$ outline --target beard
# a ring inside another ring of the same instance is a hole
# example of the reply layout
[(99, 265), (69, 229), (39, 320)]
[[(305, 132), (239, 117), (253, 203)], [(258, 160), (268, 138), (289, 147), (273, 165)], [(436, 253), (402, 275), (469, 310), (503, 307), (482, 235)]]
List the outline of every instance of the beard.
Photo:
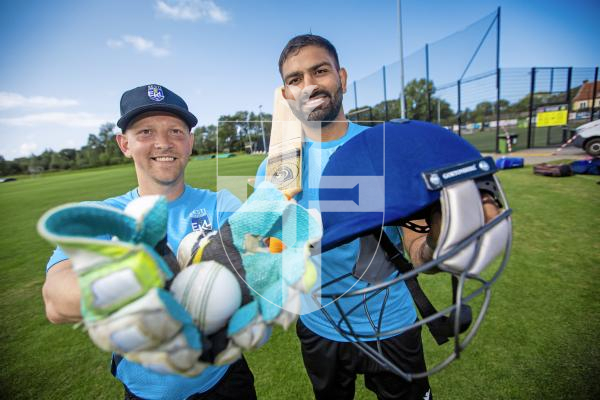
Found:
[(308, 121), (316, 121), (321, 122), (321, 126), (324, 127), (328, 125), (334, 121), (337, 117), (340, 111), (342, 106), (343, 94), (341, 82), (340, 82), (337, 89), (335, 93), (331, 93), (324, 91), (320, 91), (312, 95), (314, 96), (324, 94), (329, 98), (329, 102), (327, 106), (321, 107), (321, 106), (311, 112), (308, 117)]

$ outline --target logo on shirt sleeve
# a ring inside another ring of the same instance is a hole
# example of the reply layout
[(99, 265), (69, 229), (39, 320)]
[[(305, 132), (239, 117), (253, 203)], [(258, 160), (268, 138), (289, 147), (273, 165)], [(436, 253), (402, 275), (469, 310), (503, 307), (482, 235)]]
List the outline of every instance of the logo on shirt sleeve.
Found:
[(198, 209), (192, 211), (191, 216), (191, 225), (193, 231), (201, 231), (206, 234), (213, 230), (212, 222), (211, 222), (206, 209)]

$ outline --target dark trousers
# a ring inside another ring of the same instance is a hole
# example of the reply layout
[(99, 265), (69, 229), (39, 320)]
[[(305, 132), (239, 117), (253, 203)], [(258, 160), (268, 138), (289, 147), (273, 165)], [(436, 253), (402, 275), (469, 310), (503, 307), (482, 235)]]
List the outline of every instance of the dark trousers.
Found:
[[(231, 364), (227, 372), (217, 384), (207, 392), (195, 394), (187, 398), (189, 400), (257, 400), (254, 384), (254, 377), (248, 366), (246, 361), (243, 357), (235, 363)], [(125, 386), (125, 400), (144, 400), (131, 393)]]
[[(427, 378), (414, 380), (409, 382), (383, 368), (351, 343), (331, 341), (314, 333), (298, 319), (297, 324), (297, 334), (301, 342), (301, 349), (305, 367), (312, 384), (316, 400), (330, 400), (335, 399), (345, 400), (354, 398), (355, 388), (355, 382), (357, 374), (364, 374), (366, 387), (375, 393), (380, 400), (400, 399), (405, 400), (432, 400), (431, 392)], [(411, 372), (421, 372), (426, 370), (423, 352), (420, 329), (413, 329), (400, 335), (380, 341), (383, 353), (404, 371)]]

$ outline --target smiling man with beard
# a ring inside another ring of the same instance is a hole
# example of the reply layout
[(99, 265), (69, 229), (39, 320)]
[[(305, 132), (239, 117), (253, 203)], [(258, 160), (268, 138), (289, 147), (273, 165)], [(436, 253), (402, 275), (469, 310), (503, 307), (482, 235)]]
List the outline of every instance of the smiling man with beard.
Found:
[[(340, 66), (336, 49), (326, 38), (310, 34), (293, 37), (282, 51), (279, 61), (279, 70), (284, 83), (283, 94), (294, 114), (301, 121), (303, 130), (302, 157), (302, 192), (293, 197), (299, 204), (307, 208), (318, 208), (318, 190), (323, 171), (332, 154), (341, 146), (367, 128), (349, 121), (345, 116), (342, 103), (347, 83), (347, 71)], [(364, 374), (366, 387), (376, 393), (379, 399), (431, 399), (431, 394), (427, 378), (408, 382), (379, 366), (341, 335), (329, 321), (322, 311), (305, 303), (305, 308), (296, 325), (305, 367), (317, 399), (354, 399), (356, 374)], [(360, 238), (312, 258), (320, 273), (321, 284), (332, 281), (349, 273), (351, 278), (342, 280), (327, 288), (333, 292), (342, 294), (352, 288), (357, 289), (364, 286), (364, 282), (358, 281), (351, 275), (358, 262), (359, 254), (373, 249), (363, 248)], [(381, 324), (381, 332), (396, 329), (412, 324), (417, 317), (410, 294), (403, 283), (391, 286), (389, 293), (377, 295), (367, 301), (371, 315), (379, 315), (384, 306), (383, 296), (387, 297), (387, 303), (395, 311), (386, 313)], [(425, 367), (420, 331), (413, 330), (404, 334), (383, 338), (379, 342), (386, 354), (406, 367), (410, 371), (424, 371)], [(368, 315), (364, 314), (352, 321), (359, 334), (372, 332), (372, 325)], [(349, 310), (355, 305), (355, 299), (341, 298), (337, 300), (339, 306)], [(388, 232), (386, 227), (386, 232), (398, 247), (402, 247), (400, 233), (397, 229)], [(336, 322), (341, 317), (334, 304), (323, 304)], [(267, 160), (258, 169), (256, 179), (257, 185), (265, 179)], [(425, 241), (421, 241), (419, 246), (414, 246), (417, 252), (421, 251)]]

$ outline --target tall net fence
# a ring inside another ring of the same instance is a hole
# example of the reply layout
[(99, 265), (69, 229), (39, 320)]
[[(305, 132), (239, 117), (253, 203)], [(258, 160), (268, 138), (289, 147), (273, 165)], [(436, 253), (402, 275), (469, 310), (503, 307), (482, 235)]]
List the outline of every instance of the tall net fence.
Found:
[[(573, 129), (584, 122), (598, 118), (600, 82), (598, 82), (598, 68), (499, 68), (500, 9), (499, 9), (460, 31), (421, 49), (404, 58), (404, 99), (407, 118), (434, 122), (462, 136), (484, 152), (558, 145), (565, 142), (573, 133)], [(401, 63), (397, 62), (383, 67), (365, 78), (349, 83), (344, 100), (344, 108), (349, 119), (369, 125), (401, 117)]]
[(429, 76), (431, 81), (441, 84), (460, 80), (465, 77), (477, 75), (491, 70), (495, 70), (498, 66), (498, 50), (499, 46), (498, 35), (500, 19), (500, 9), (484, 17), (461, 30), (427, 46), (429, 62)]

